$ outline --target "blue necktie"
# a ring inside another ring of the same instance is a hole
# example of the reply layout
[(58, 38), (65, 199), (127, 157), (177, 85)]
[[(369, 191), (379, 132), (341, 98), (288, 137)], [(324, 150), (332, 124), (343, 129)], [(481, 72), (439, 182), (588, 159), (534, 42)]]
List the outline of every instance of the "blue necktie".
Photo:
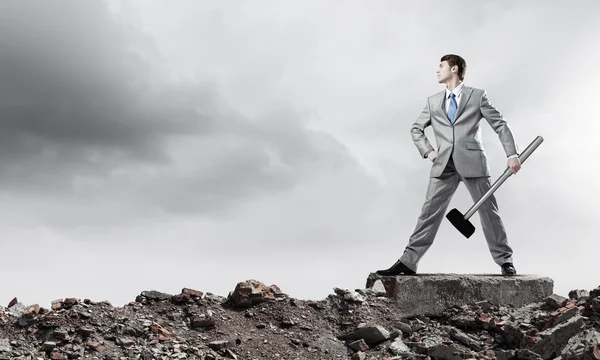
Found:
[(452, 93), (450, 95), (450, 102), (448, 112), (448, 117), (453, 124), (454, 120), (456, 114), (457, 108), (457, 104), (455, 99), (455, 95), (456, 94)]

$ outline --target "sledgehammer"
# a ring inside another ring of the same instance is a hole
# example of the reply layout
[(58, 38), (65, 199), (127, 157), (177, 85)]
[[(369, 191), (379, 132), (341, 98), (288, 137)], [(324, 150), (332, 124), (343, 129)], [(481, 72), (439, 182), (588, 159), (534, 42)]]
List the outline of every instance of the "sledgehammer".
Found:
[[(466, 237), (469, 238), (474, 233), (475, 229), (472, 223), (468, 220), (478, 209), (500, 186), (507, 179), (513, 174), (511, 169), (508, 167), (501, 176), (481, 198), (469, 209), (467, 213), (463, 216), (461, 212), (455, 208), (450, 211), (446, 216), (449, 221)], [(523, 163), (543, 141), (542, 136), (537, 136), (527, 148), (523, 152), (519, 157), (520, 162)]]

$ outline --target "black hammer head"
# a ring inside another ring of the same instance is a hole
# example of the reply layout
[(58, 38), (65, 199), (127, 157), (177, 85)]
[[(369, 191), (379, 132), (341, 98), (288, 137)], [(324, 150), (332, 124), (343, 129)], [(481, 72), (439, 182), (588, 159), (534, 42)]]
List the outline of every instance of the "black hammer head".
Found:
[(468, 238), (475, 232), (475, 228), (469, 220), (464, 218), (463, 214), (455, 208), (450, 211), (446, 216), (449, 221), (466, 237)]

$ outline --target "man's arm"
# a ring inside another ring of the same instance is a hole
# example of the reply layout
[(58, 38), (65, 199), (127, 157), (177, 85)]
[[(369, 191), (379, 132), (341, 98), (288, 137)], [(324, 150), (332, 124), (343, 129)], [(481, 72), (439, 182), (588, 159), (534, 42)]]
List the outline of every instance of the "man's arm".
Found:
[(429, 153), (435, 149), (433, 147), (427, 138), (424, 131), (427, 127), (431, 125), (431, 115), (429, 107), (429, 100), (426, 100), (426, 104), (420, 115), (414, 123), (411, 128), (411, 132), (412, 138), (419, 152), (423, 158), (427, 158)]
[(482, 115), (498, 135), (501, 143), (506, 154), (509, 158), (517, 157), (519, 152), (513, 135), (509, 125), (499, 111), (489, 102), (486, 91), (484, 89), (480, 102), (480, 110)]

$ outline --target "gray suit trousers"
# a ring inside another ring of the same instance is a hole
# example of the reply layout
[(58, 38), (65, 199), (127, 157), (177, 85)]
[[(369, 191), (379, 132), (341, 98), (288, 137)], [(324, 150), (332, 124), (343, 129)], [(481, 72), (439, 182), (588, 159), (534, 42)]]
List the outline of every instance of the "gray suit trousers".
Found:
[[(460, 182), (464, 182), (474, 202), (478, 201), (487, 191), (491, 186), (489, 177), (476, 177), (466, 178), (459, 176), (451, 156), (446, 167), (440, 177), (431, 177), (426, 194), (426, 198), (416, 225), (403, 254), (399, 260), (412, 270), (417, 271), (418, 263), (432, 244), (445, 215), (451, 199), (457, 189)], [(497, 202), (493, 194), (483, 204), (478, 210), (483, 232), (493, 259), (499, 265), (508, 262), (512, 262), (512, 250), (508, 243), (505, 228), (499, 215)]]

